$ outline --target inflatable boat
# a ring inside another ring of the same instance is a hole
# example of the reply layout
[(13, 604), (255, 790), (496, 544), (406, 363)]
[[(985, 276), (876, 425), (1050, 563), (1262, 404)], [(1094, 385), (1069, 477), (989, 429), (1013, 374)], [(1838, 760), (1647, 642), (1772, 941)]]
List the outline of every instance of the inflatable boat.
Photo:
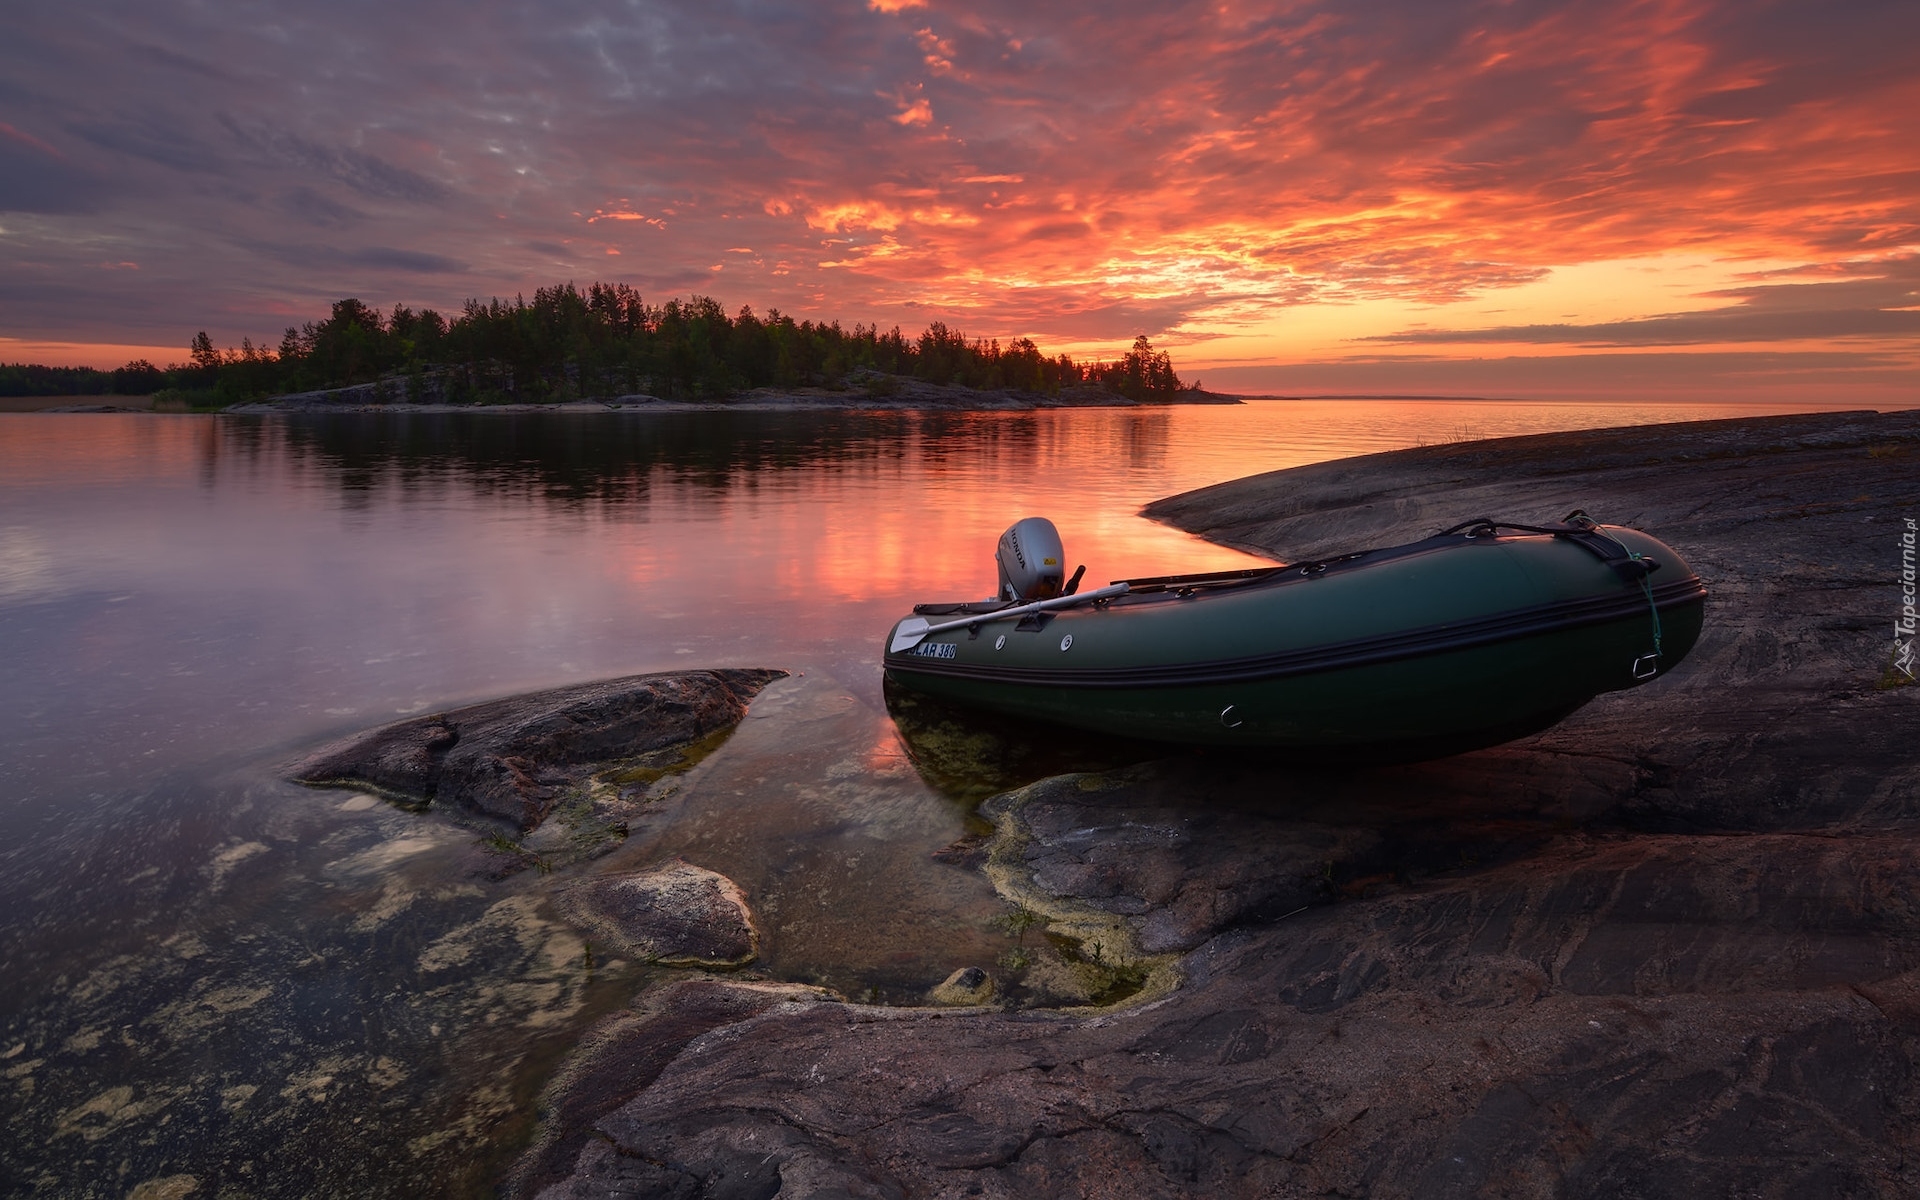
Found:
[(1003, 533), (998, 546), (999, 594), (989, 601), (918, 605), (888, 635), (883, 669), (896, 685), (962, 705), (1109, 734), (1177, 744), (1282, 749), (1320, 757), (1408, 760), (1464, 752), (1544, 730), (1603, 692), (1644, 686), (1680, 663), (1701, 633), (1707, 587), (1674, 549), (1638, 530), (1599, 524), (1578, 511), (1557, 524), (1533, 526), (1479, 518), (1409, 544), (1266, 568), (1123, 580), (1080, 592), (1084, 566), (1068, 581), (1058, 531), (1045, 518), (1025, 518)]

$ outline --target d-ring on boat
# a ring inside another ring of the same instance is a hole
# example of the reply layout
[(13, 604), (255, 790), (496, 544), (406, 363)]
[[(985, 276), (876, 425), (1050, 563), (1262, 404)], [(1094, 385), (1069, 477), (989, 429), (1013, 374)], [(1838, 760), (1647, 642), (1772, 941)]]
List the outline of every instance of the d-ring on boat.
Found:
[(959, 704), (1111, 734), (1181, 744), (1277, 748), (1333, 757), (1363, 750), (1375, 760), (1435, 757), (1491, 745), (1545, 729), (1603, 692), (1641, 686), (1669, 670), (1689, 652), (1701, 631), (1706, 587), (1675, 550), (1639, 530), (1596, 523), (1579, 511), (1557, 524), (1534, 526), (1479, 518), (1410, 544), (1267, 568), (1124, 580), (1080, 593), (1081, 568), (1065, 581), (1060, 535), (1045, 518), (1025, 518), (1003, 533), (996, 554), (1002, 586), (993, 601), (921, 605), (891, 629), (884, 669), (898, 685)]

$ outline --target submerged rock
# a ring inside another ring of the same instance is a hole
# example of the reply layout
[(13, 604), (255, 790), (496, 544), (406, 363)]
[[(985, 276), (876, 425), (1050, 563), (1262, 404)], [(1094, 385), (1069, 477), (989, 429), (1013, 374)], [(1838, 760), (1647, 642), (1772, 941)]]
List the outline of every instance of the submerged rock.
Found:
[(583, 881), (562, 893), (563, 903), (578, 923), (600, 934), (623, 953), (666, 965), (721, 967), (741, 966), (758, 955), (759, 935), (743, 893), (729, 878), (677, 859), (653, 870), (600, 876)]
[(755, 693), (787, 672), (771, 669), (716, 669), (632, 676), (507, 698), (394, 723), (327, 746), (292, 767), (292, 778), (311, 785), (366, 787), (417, 805), (447, 805), (527, 831), (535, 830), (570, 793), (583, 789), (597, 771), (670, 747), (690, 743), (739, 723)]
[(928, 1000), (934, 1004), (954, 1007), (977, 1006), (989, 1003), (995, 995), (995, 980), (980, 967), (967, 967), (956, 970), (928, 993)]

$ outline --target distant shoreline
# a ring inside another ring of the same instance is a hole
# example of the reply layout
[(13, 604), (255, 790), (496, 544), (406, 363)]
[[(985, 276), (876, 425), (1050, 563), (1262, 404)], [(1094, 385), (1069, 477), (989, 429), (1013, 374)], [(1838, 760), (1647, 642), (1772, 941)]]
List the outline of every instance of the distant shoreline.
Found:
[[(760, 389), (728, 398), (708, 400), (670, 400), (644, 395), (550, 403), (453, 404), (335, 398), (373, 386), (272, 397), (216, 410), (191, 410), (199, 413), (253, 415), (281, 413), (399, 413), (403, 414), (589, 412), (956, 411), (1029, 411), (1060, 408), (1148, 408), (1187, 405), (1234, 405), (1257, 401), (1399, 401), (1448, 403), (1708, 405), (1741, 401), (1627, 398), (1599, 400), (1582, 398), (1425, 395), (1222, 393), (1196, 389), (1183, 390), (1170, 399), (1135, 401), (1113, 392), (1082, 388), (1054, 395), (1012, 391), (987, 391), (913, 383), (912, 389), (936, 394), (879, 395), (811, 389)], [(188, 410), (166, 405), (156, 409), (153, 395), (104, 395), (0, 396), (0, 414), (55, 413), (182, 413)], [(1920, 403), (1808, 402), (1802, 411), (1811, 413), (1853, 410), (1894, 411), (1920, 407)]]
[[(644, 394), (548, 403), (467, 404), (423, 403), (377, 399), (374, 384), (271, 397), (211, 411), (240, 415), (284, 413), (477, 413), (516, 414), (554, 412), (866, 411), (1026, 411), (1057, 408), (1163, 407), (1170, 405), (1227, 405), (1244, 403), (1243, 397), (1188, 388), (1168, 397), (1136, 401), (1104, 387), (1080, 385), (1049, 394), (1008, 389), (984, 390), (903, 380), (892, 393), (816, 389), (759, 389), (713, 400), (671, 400)], [(0, 397), (0, 412), (156, 412), (152, 396), (108, 396)]]
[(152, 395), (108, 395), (59, 395), (0, 397), (0, 413), (32, 413), (53, 411), (126, 412), (152, 412), (153, 401)]
[(1015, 411), (1070, 407), (1135, 407), (1174, 404), (1239, 404), (1239, 397), (1186, 388), (1163, 398), (1134, 400), (1108, 387), (1083, 383), (1049, 393), (1011, 389), (979, 389), (892, 376), (881, 386), (849, 390), (814, 388), (759, 388), (712, 400), (676, 400), (640, 393), (556, 403), (517, 403), (474, 405), (407, 403), (380, 394), (380, 383), (277, 396), (227, 409), (234, 413), (370, 411), (472, 412), (715, 411), (908, 410)]

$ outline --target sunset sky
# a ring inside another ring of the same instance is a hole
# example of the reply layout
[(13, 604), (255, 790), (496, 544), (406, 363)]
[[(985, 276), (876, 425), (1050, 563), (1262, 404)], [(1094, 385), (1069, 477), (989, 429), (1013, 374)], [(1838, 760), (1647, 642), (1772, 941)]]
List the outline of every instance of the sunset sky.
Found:
[(443, 309), (561, 281), (628, 281), (654, 301), (697, 293), (801, 316), (919, 328), (942, 319), (977, 337), (1030, 335), (1046, 349), (1109, 355), (1143, 331), (1209, 387), (1239, 391), (1603, 397), (1821, 396), (1913, 403), (1920, 389), (1920, 3), (1443, 3), (1033, 3), (854, 0), (844, 3), (255, 3), (83, 2), (7, 5), (0, 45), (0, 360), (116, 365), (135, 355), (178, 362), (195, 330), (270, 343), (341, 296)]

